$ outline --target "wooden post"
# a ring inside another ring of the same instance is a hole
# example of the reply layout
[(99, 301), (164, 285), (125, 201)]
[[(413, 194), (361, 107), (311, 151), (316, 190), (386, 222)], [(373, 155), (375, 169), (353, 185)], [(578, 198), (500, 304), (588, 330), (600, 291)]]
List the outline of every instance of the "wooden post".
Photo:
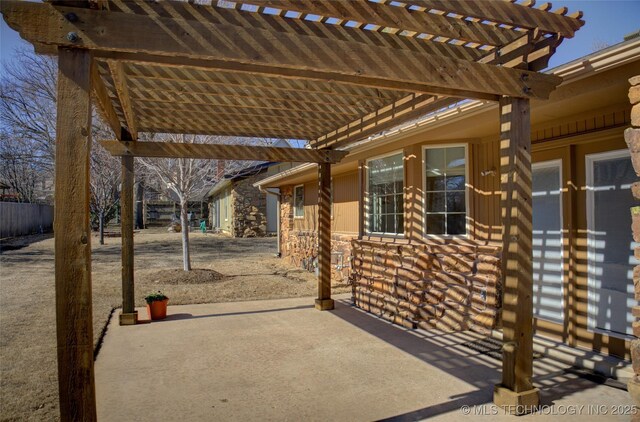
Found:
[(96, 411), (94, 373), (91, 267), (90, 216), (90, 176), (89, 171), (91, 144), (91, 55), (88, 50), (59, 48), (59, 61), (57, 91), (57, 110), (55, 166), (55, 209), (54, 214), (56, 315), (59, 395), (61, 421), (93, 421), (97, 420)]
[(318, 166), (318, 180), (319, 184), (318, 197), (318, 267), (319, 271), (318, 280), (318, 297), (315, 302), (316, 309), (321, 310), (330, 310), (334, 308), (334, 302), (331, 298), (331, 190), (331, 167), (329, 163), (320, 163)]
[(522, 414), (530, 412), (539, 404), (539, 392), (531, 383), (533, 363), (533, 291), (532, 244), (531, 161), (530, 118), (529, 99), (502, 97), (500, 101), (501, 145), (501, 205), (503, 224), (503, 253), (502, 258), (504, 287), (502, 319), (504, 340), (503, 357), (503, 382), (494, 388), (494, 401), (496, 405), (503, 406), (511, 413)]
[(121, 160), (122, 177), (121, 202), (121, 234), (122, 248), (121, 252), (122, 270), (122, 286), (123, 304), (120, 316), (120, 325), (135, 325), (137, 322), (137, 313), (135, 310), (134, 287), (134, 248), (133, 229), (134, 209), (133, 198), (134, 176), (134, 156), (123, 156)]

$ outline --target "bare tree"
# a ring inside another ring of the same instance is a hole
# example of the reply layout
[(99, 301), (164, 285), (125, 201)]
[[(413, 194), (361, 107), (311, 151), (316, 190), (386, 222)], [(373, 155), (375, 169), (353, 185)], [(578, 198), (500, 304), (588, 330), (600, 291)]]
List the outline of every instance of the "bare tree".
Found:
[(19, 140), (24, 143), (28, 143), (30, 152), (44, 170), (51, 170), (53, 166), (55, 150), (57, 61), (52, 57), (36, 55), (25, 48), (21, 48), (16, 51), (12, 61), (4, 64), (4, 72), (0, 79), (0, 123), (12, 140)]
[(99, 234), (99, 243), (104, 245), (104, 230), (105, 226), (112, 218), (119, 202), (118, 188), (120, 184), (121, 176), (121, 166), (119, 161), (111, 155), (98, 144), (94, 144), (92, 149), (90, 169), (91, 175), (90, 179), (91, 195), (91, 213), (93, 214), (92, 223), (97, 223)]
[(17, 202), (37, 202), (37, 184), (42, 181), (42, 175), (39, 171), (37, 156), (31, 144), (20, 139), (15, 139), (4, 131), (0, 133), (0, 180), (7, 184), (16, 195)]
[[(189, 240), (188, 202), (198, 194), (204, 194), (205, 190), (219, 180), (226, 174), (232, 174), (246, 168), (251, 162), (239, 160), (226, 160), (224, 166), (219, 166), (217, 160), (177, 159), (160, 159), (140, 158), (139, 161), (146, 170), (148, 180), (154, 176), (160, 181), (161, 186), (157, 186), (158, 190), (166, 190), (172, 193), (177, 197), (180, 204), (180, 217), (182, 229), (183, 265), (185, 271), (191, 271)], [(236, 138), (216, 136), (206, 136), (174, 134), (155, 137), (154, 141), (166, 141), (170, 142), (223, 144), (227, 143), (251, 145), (270, 145), (274, 140), (262, 138)]]
[[(191, 271), (191, 266), (189, 243), (188, 201), (197, 193), (202, 191), (214, 179), (214, 167), (211, 161), (207, 160), (185, 159), (147, 159), (140, 159), (141, 164), (161, 181), (164, 188), (176, 195), (180, 204), (180, 217), (182, 229), (183, 271)], [(172, 134), (159, 138), (171, 142), (194, 143), (211, 143), (213, 137), (179, 134)]]
[[(13, 60), (5, 65), (5, 72), (0, 78), (0, 123), (2, 130), (0, 140), (0, 157), (2, 165), (0, 175), (26, 202), (35, 200), (35, 182), (53, 178), (53, 171), (55, 155), (57, 60), (51, 57), (35, 55), (26, 48), (21, 48), (16, 50)], [(91, 210), (94, 216), (92, 223), (98, 226), (100, 231), (100, 243), (104, 244), (104, 226), (109, 221), (118, 200), (118, 188), (120, 181), (120, 162), (112, 157), (98, 144), (94, 143), (92, 150), (91, 165)], [(111, 139), (114, 135), (94, 110), (92, 133), (93, 139)]]

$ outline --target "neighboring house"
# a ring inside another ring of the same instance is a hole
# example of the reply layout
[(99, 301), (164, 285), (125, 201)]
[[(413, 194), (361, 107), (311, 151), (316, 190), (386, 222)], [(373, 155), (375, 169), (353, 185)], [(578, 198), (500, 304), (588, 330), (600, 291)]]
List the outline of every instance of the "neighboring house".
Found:
[[(210, 206), (210, 223), (211, 227), (236, 237), (260, 237), (277, 233), (277, 192), (270, 194), (254, 186), (259, 180), (293, 166), (288, 163), (275, 163), (265, 162), (256, 164), (225, 174), (219, 182), (215, 184), (208, 194)], [(285, 146), (279, 143), (274, 146)]]
[[(399, 323), (450, 330), (499, 328), (502, 295), (500, 177), (500, 132), (496, 102), (462, 101), (456, 105), (348, 147), (349, 155), (339, 164), (332, 166), (332, 220), (333, 278), (352, 278), (356, 305)], [(629, 78), (640, 73), (640, 41), (637, 37), (548, 71), (565, 79), (548, 101), (532, 101), (533, 216), (534, 326), (537, 333), (566, 343), (628, 358), (633, 317), (629, 309), (634, 305), (632, 267), (636, 261), (630, 227), (630, 207), (634, 205), (629, 186), (636, 180), (622, 132), (630, 122)], [(281, 189), (280, 251), (283, 257), (297, 265), (312, 269), (317, 255), (317, 165), (304, 164), (259, 182), (260, 187)]]

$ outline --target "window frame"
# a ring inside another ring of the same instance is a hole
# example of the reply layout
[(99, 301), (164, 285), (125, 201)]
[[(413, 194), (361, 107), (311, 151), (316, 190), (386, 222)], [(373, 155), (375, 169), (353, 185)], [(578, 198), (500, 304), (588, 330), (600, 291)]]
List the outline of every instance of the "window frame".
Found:
[[(469, 160), (469, 143), (446, 143), (444, 144), (431, 144), (423, 145), (421, 149), (422, 155), (422, 190), (423, 194), (422, 203), (422, 237), (425, 239), (470, 239), (470, 212), (469, 193), (470, 189), (469, 170), (470, 165)], [(426, 178), (426, 161), (427, 156), (426, 151), (429, 149), (458, 148), (464, 147), (465, 167), (465, 234), (457, 234), (453, 235), (447, 234), (427, 234), (427, 201)]]
[[(304, 184), (294, 185), (293, 192), (292, 202), (293, 204), (293, 215), (294, 219), (304, 219), (305, 209), (304, 211), (305, 201), (305, 193)], [(299, 188), (303, 189), (302, 190), (302, 199), (301, 197), (302, 205), (302, 214), (300, 215), (296, 215), (296, 190)]]
[[(405, 220), (406, 216), (406, 165), (404, 151), (405, 150), (402, 149), (368, 158), (365, 161), (365, 173), (364, 206), (363, 220), (364, 234), (368, 236), (374, 236), (396, 238), (405, 238), (406, 228), (406, 224)], [(400, 154), (402, 159), (403, 171), (402, 183), (403, 183), (402, 195), (403, 211), (403, 222), (402, 233), (375, 232), (370, 230), (369, 225), (369, 211), (370, 207), (369, 200), (369, 184), (370, 180), (369, 171), (369, 162)]]

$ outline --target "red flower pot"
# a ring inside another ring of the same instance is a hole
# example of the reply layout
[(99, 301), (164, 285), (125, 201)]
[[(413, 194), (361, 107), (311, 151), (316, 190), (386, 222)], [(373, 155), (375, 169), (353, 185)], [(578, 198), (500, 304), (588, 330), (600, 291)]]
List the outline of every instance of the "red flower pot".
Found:
[(150, 304), (147, 304), (147, 309), (148, 315), (151, 320), (160, 320), (166, 318), (167, 313), (167, 309), (168, 299), (160, 301), (154, 301)]

